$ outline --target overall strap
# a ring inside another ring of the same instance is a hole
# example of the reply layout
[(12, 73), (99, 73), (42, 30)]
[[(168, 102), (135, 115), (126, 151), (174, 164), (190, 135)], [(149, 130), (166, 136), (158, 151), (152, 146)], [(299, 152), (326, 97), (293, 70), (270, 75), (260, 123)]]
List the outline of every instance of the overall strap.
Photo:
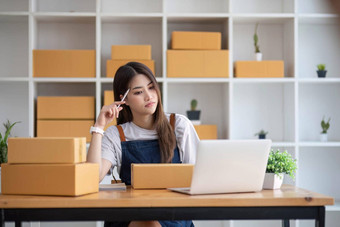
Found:
[(176, 116), (175, 113), (171, 113), (170, 118), (170, 124), (173, 130), (175, 131)]
[(125, 142), (126, 141), (125, 136), (125, 135), (121, 126), (122, 125), (116, 125), (117, 128), (119, 132), (120, 136), (121, 142)]

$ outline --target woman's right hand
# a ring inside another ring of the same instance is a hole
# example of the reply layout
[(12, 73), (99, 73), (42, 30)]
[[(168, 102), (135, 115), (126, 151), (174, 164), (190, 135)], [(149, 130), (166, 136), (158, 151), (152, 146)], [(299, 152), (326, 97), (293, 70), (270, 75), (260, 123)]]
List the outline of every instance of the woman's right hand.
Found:
[(123, 108), (122, 106), (118, 107), (118, 105), (126, 104), (125, 103), (125, 101), (118, 101), (106, 106), (103, 106), (101, 110), (94, 126), (97, 127), (104, 129), (106, 125), (107, 125), (111, 122), (116, 118), (118, 118), (119, 114), (119, 113)]

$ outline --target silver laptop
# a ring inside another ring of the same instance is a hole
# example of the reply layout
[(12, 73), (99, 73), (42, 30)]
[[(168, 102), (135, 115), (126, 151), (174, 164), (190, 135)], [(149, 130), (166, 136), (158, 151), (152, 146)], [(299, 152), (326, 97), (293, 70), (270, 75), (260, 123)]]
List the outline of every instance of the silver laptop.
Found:
[(271, 140), (201, 140), (198, 146), (197, 157), (190, 188), (169, 188), (170, 190), (192, 195), (201, 194), (234, 193), (237, 192), (249, 192), (260, 191), (262, 190), (267, 161), (271, 145)]

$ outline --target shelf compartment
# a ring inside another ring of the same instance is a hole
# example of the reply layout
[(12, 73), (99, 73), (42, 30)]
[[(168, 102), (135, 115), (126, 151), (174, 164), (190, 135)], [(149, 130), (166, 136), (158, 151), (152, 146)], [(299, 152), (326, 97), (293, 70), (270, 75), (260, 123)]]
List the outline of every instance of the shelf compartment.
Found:
[(232, 12), (235, 13), (288, 13), (294, 13), (294, 0), (281, 0), (277, 1), (265, 0), (234, 0), (232, 3)]
[[(336, 13), (336, 8), (330, 3), (333, 1), (315, 0), (298, 0), (297, 3), (297, 12), (300, 13), (321, 13), (325, 14), (330, 13)], [(336, 2), (335, 0), (334, 3)]]
[(229, 0), (212, 0), (208, 1), (204, 0), (184, 0), (186, 1), (180, 0), (164, 0), (165, 8), (165, 12), (168, 13), (228, 13), (229, 11)]
[(5, 0), (1, 0), (0, 3), (0, 12), (18, 12), (22, 11), (27, 12), (29, 11), (29, 0), (9, 0), (11, 1)]
[[(162, 18), (154, 18), (134, 17), (120, 18), (110, 17), (102, 21), (101, 28), (102, 33), (101, 38), (101, 77), (106, 79), (106, 64), (107, 60), (111, 59), (111, 45), (151, 45), (152, 58), (155, 62), (155, 77), (161, 77), (162, 73)], [(132, 60), (138, 60), (137, 58)]]
[(96, 12), (96, 1), (90, 0), (60, 0), (56, 1), (52, 0), (36, 0), (35, 5), (34, 11), (37, 12), (72, 12), (70, 13), (77, 12)]
[(0, 78), (8, 77), (11, 78), (28, 77), (28, 61), (29, 63), (28, 55), (29, 51), (28, 50), (29, 41), (28, 43), (28, 16), (10, 16), (0, 15), (0, 50), (1, 48), (0, 57)]
[(167, 101), (167, 108), (166, 112), (171, 113), (175, 113), (182, 114), (187, 116), (186, 111), (190, 109), (190, 103), (192, 99), (196, 99), (198, 102), (197, 110), (201, 110), (201, 124), (213, 124), (217, 125), (218, 135), (218, 139), (223, 139), (228, 138), (228, 133), (227, 131), (229, 122), (228, 121), (228, 105), (228, 99), (229, 83), (190, 83), (192, 84), (184, 83), (168, 83)]
[(232, 131), (232, 139), (253, 139), (258, 138), (253, 135), (262, 129), (269, 132), (267, 138), (271, 139), (274, 142), (289, 142), (291, 143), (295, 141), (294, 96), (294, 84), (266, 83), (254, 84), (242, 83), (242, 84), (233, 84), (233, 100), (231, 109), (232, 115), (231, 125)]
[(28, 137), (29, 135), (29, 102), (28, 98), (29, 94), (28, 82), (3, 82), (3, 80), (0, 84), (0, 91), (2, 92), (0, 96), (0, 101), (2, 104), (2, 108), (0, 108), (0, 120), (1, 124), (0, 131), (3, 136), (5, 128), (1, 125), (7, 121), (7, 119), (12, 123), (17, 122), (15, 121), (20, 121), (20, 123), (16, 124), (13, 128), (11, 132), (11, 136), (24, 137)]
[(255, 51), (253, 41), (253, 36), (255, 29), (256, 23), (259, 23), (258, 31), (260, 51), (263, 53), (263, 60), (284, 60), (284, 77), (294, 77), (294, 71), (295, 67), (294, 62), (294, 19), (292, 18), (252, 17), (238, 17), (233, 19), (234, 20), (233, 31), (233, 58), (234, 62), (239, 61), (250, 61), (255, 60)]
[(171, 50), (171, 39), (173, 31), (189, 31), (212, 32), (221, 32), (221, 44), (222, 49), (228, 49), (228, 18), (224, 17), (220, 18), (192, 18), (194, 17), (182, 18), (175, 17), (171, 18), (168, 18), (167, 33), (167, 48)]
[(33, 49), (92, 49), (92, 50), (96, 48), (96, 38), (95, 17), (83, 16), (78, 17), (68, 16), (48, 16), (43, 15), (39, 16), (35, 16), (33, 25), (34, 27), (33, 31), (35, 31), (34, 37), (35, 37)]
[(131, 0), (123, 0), (125, 1), (117, 0), (102, 0), (101, 3), (101, 12), (120, 13), (162, 13), (163, 9), (162, 8), (162, 0), (137, 0), (139, 1)]
[(340, 169), (339, 160), (340, 162), (340, 154), (338, 148), (299, 148), (299, 168), (298, 173), (299, 183), (299, 187), (330, 196), (334, 197), (335, 201), (340, 199), (340, 179), (338, 176)]
[(299, 78), (317, 78), (317, 64), (326, 64), (326, 68), (327, 72), (326, 78), (340, 78), (338, 63), (338, 59), (340, 58), (340, 44), (338, 39), (339, 35), (338, 31), (339, 25), (337, 18), (305, 18), (302, 20), (299, 19), (299, 23), (298, 27), (299, 33), (298, 43), (299, 49), (298, 59), (299, 63)]
[(320, 123), (324, 116), (326, 121), (331, 116), (330, 127), (328, 133), (328, 141), (340, 141), (340, 135), (336, 133), (339, 129), (337, 127), (340, 123), (339, 115), (340, 117), (340, 110), (338, 107), (340, 106), (340, 102), (339, 98), (340, 94), (340, 84), (303, 84), (299, 85), (299, 130), (299, 137), (300, 141), (310, 142), (316, 141), (320, 141), (320, 134), (322, 130)]

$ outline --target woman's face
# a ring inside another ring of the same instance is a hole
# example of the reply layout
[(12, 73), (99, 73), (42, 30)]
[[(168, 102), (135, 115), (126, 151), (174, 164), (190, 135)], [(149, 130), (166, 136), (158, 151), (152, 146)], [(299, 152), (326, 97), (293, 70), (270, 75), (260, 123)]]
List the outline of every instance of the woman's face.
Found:
[(158, 98), (156, 90), (154, 85), (152, 81), (146, 76), (142, 74), (137, 74), (131, 81), (129, 86), (130, 90), (125, 101), (126, 101), (126, 106), (127, 104), (130, 108), (134, 116), (139, 115), (153, 115), (157, 107), (158, 102)]

